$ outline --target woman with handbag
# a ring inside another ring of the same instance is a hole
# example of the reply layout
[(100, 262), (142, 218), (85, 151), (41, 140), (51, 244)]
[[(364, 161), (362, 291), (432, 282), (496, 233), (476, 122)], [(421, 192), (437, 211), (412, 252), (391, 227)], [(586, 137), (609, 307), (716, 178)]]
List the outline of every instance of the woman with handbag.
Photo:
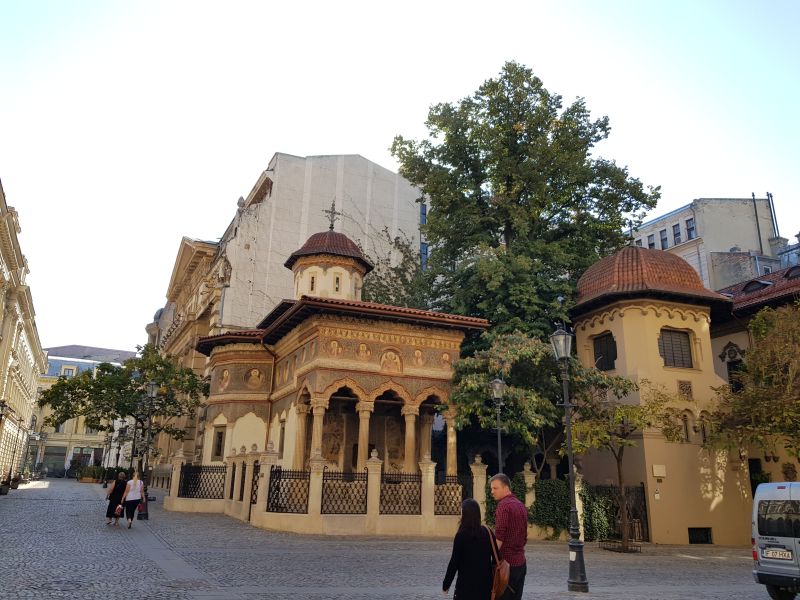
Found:
[(123, 515), (121, 507), (122, 497), (126, 488), (126, 473), (121, 471), (118, 475), (106, 497), (108, 501), (108, 505), (106, 513), (106, 524), (110, 525), (113, 517), (114, 521), (114, 525), (118, 525), (119, 518)]
[(128, 529), (132, 528), (132, 523), (138, 506), (144, 499), (144, 487), (138, 471), (134, 471), (132, 478), (127, 484), (121, 502), (124, 507), (126, 517), (128, 521)]
[(454, 539), (452, 553), (443, 583), (443, 594), (447, 594), (455, 576), (458, 574), (454, 595), (454, 600), (490, 600), (492, 596), (493, 568), (493, 554), (491, 532), (481, 525), (480, 507), (474, 499), (469, 498), (463, 501), (461, 508), (461, 519), (459, 528)]

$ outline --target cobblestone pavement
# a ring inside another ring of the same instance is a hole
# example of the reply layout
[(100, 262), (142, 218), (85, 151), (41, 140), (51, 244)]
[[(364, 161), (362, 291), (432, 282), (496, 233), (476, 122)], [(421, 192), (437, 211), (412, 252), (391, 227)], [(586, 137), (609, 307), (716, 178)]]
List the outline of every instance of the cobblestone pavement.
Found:
[[(161, 510), (162, 492), (154, 491), (158, 501), (150, 505), (150, 521), (135, 521), (132, 529), (104, 525), (104, 491), (100, 485), (53, 479), (28, 484), (0, 499), (0, 599), (46, 598), (176, 600), (285, 600), (392, 599), (415, 600), (443, 598), (440, 587), (451, 545), (443, 540), (310, 537), (267, 532), (224, 516), (172, 513)], [(622, 555), (587, 545), (586, 562), (590, 586), (590, 594), (566, 593), (567, 551), (565, 543), (529, 543), (525, 600), (548, 598), (766, 600), (766, 590), (752, 581), (749, 548), (646, 546), (642, 554)]]

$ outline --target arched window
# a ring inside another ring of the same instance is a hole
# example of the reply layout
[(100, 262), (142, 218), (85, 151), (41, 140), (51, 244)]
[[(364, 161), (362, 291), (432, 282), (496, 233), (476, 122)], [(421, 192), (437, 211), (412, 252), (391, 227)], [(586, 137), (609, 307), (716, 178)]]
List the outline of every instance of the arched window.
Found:
[(683, 442), (691, 442), (690, 434), (690, 430), (689, 415), (685, 411), (681, 417), (682, 422), (683, 438)]
[(701, 413), (700, 418), (699, 428), (699, 432), (701, 436), (702, 443), (706, 444), (708, 439), (709, 427), (708, 418), (706, 413)]
[(313, 292), (315, 291), (315, 276), (311, 276), (310, 281), (310, 291)]
[(594, 361), (597, 369), (603, 371), (609, 371), (614, 369), (617, 356), (617, 347), (613, 336), (610, 332), (606, 332), (593, 338)]

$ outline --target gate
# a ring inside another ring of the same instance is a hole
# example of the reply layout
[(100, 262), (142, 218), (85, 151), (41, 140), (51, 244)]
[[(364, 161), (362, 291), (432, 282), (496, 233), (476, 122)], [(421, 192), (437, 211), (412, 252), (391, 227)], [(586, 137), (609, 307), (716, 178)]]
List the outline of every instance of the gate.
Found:
[(283, 513), (308, 513), (308, 502), (310, 475), (310, 471), (285, 470), (278, 466), (272, 466), (270, 472), (270, 480), (267, 501), (267, 511)]

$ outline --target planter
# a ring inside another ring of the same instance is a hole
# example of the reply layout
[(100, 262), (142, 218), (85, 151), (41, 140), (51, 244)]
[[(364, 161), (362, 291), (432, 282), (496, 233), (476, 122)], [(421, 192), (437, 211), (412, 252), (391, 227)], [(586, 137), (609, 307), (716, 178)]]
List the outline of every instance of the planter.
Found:
[(79, 480), (80, 483), (93, 483), (96, 481), (91, 477), (81, 477)]

